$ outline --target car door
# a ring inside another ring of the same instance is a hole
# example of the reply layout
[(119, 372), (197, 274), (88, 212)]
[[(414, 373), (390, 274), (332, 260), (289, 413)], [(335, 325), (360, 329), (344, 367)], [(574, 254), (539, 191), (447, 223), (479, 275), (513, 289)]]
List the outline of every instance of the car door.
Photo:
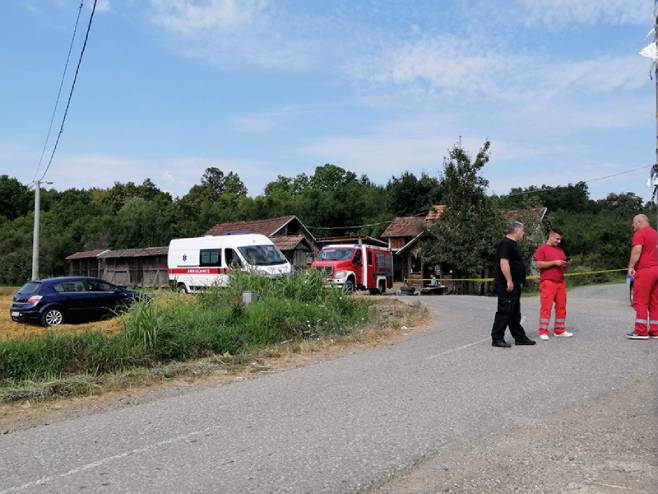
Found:
[(56, 283), (53, 286), (54, 291), (59, 295), (57, 303), (63, 307), (68, 317), (75, 318), (85, 318), (89, 316), (91, 310), (89, 293), (83, 280), (67, 280)]
[(94, 279), (90, 280), (86, 280), (86, 284), (88, 292), (88, 313), (89, 317), (99, 318), (109, 315), (115, 315), (115, 309), (121, 302), (121, 295), (116, 286), (99, 279)]

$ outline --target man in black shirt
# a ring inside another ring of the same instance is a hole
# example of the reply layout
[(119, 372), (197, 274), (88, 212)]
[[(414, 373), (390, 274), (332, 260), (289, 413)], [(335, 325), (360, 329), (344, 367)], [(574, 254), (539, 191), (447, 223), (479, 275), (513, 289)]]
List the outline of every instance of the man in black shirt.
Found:
[(512, 221), (507, 228), (505, 237), (498, 246), (496, 268), (494, 282), (498, 300), (498, 305), (491, 333), (493, 347), (509, 348), (512, 346), (503, 339), (508, 326), (516, 345), (533, 345), (537, 342), (527, 337), (521, 323), (520, 299), (522, 287), (526, 280), (526, 271), (522, 256), (516, 243), (524, 237), (524, 225), (517, 221)]

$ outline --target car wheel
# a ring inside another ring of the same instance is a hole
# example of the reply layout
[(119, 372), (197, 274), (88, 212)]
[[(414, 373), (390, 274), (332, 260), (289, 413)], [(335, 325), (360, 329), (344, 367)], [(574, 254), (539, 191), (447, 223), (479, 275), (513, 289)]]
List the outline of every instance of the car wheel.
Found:
[(46, 311), (42, 316), (41, 321), (42, 326), (47, 327), (57, 326), (62, 324), (64, 320), (64, 315), (62, 310), (58, 308), (51, 308)]

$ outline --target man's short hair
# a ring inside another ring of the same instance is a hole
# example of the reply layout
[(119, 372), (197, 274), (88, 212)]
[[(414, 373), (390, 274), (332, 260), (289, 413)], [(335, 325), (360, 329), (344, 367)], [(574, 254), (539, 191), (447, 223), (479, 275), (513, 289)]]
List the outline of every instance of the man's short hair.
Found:
[(524, 228), (524, 224), (519, 221), (513, 220), (515, 221), (510, 221), (507, 225), (505, 232), (505, 234), (511, 234), (520, 229)]
[(564, 236), (564, 234), (562, 230), (558, 228), (552, 227), (551, 228), (549, 232), (549, 236), (552, 233), (559, 234), (557, 235)]

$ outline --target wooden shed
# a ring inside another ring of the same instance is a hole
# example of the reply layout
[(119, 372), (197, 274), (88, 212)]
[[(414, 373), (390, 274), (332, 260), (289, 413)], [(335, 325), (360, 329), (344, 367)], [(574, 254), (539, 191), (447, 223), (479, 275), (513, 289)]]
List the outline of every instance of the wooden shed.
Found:
[(134, 249), (126, 249), (105, 251), (97, 256), (104, 263), (102, 278), (117, 285), (124, 286), (147, 288), (165, 288), (169, 286), (167, 260), (168, 246)]
[(101, 254), (108, 251), (107, 249), (98, 249), (94, 250), (84, 251), (74, 253), (65, 258), (69, 263), (69, 274), (72, 276), (84, 276), (101, 277), (103, 270), (103, 260), (98, 257)]

